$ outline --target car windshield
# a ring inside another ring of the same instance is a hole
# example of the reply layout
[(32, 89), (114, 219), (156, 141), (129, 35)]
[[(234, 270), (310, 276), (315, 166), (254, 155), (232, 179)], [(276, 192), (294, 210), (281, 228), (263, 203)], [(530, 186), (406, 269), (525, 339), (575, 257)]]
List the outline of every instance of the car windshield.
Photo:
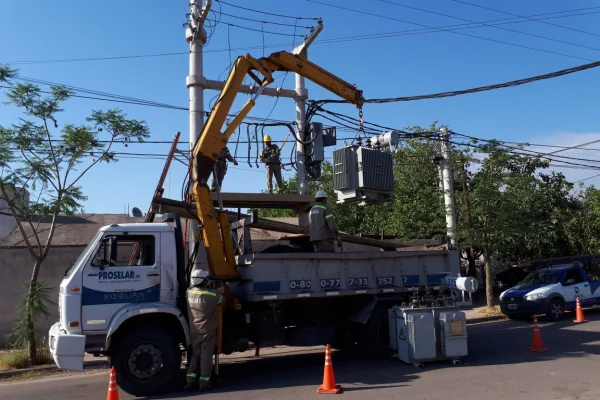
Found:
[(549, 270), (545, 270), (537, 271), (533, 272), (523, 279), (522, 284), (554, 284), (559, 282), (563, 270), (555, 270), (551, 269)]

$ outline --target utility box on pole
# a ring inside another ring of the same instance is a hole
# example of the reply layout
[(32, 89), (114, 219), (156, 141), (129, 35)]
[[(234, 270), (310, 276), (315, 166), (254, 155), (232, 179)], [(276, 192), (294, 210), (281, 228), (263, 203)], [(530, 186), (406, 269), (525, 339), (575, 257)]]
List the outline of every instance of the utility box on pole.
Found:
[(310, 128), (308, 140), (311, 143), (306, 146), (307, 148), (306, 157), (313, 163), (319, 163), (325, 161), (323, 127), (321, 123), (311, 123)]

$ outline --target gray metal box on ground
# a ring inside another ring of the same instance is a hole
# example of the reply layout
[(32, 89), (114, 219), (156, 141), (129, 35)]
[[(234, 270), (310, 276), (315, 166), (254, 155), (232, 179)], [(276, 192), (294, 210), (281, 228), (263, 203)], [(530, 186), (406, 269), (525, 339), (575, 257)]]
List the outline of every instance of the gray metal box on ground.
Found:
[(435, 338), (435, 328), (433, 316), (429, 313), (411, 313), (407, 315), (407, 319), (409, 335), (409, 349), (412, 354), (412, 361), (417, 361), (434, 359), (436, 357)]
[(392, 344), (392, 348), (397, 352), (397, 357), (405, 362), (410, 363), (435, 359), (436, 355), (435, 336), (435, 325), (432, 313), (425, 310), (413, 309), (406, 309), (395, 307), (389, 311), (390, 321), (390, 340)]
[(441, 314), (445, 312), (451, 312), (458, 311), (456, 307), (452, 306), (445, 306), (441, 307), (430, 308), (434, 319), (436, 335), (436, 347), (438, 351), (441, 355), (442, 345), (442, 337), (441, 330), (442, 332), (441, 323)]
[(464, 312), (456, 311), (451, 312), (442, 312), (439, 319), (440, 325), (441, 350), (443, 355), (448, 358), (454, 358), (467, 356), (468, 350), (466, 324), (466, 316)]

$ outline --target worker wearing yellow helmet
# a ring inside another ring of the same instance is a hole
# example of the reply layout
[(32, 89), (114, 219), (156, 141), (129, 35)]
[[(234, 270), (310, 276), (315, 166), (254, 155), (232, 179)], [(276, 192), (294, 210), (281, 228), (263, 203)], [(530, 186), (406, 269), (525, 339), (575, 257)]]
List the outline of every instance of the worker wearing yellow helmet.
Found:
[(271, 137), (268, 135), (264, 135), (264, 142), (265, 146), (263, 149), (260, 158), (261, 162), (266, 163), (267, 181), (267, 189), (268, 193), (272, 193), (272, 179), (274, 174), (277, 184), (278, 192), (282, 187), (281, 160), (279, 147), (275, 144), (271, 144)]

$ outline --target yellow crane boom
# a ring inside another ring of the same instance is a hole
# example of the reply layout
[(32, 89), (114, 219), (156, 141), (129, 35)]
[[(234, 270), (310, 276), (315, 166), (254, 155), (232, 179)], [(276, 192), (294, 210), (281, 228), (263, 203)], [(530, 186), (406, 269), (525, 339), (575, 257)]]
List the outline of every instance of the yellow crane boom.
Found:
[[(199, 219), (203, 227), (202, 232), (211, 275), (216, 279), (225, 280), (239, 278), (234, 257), (234, 248), (231, 238), (227, 213), (218, 213), (214, 207), (208, 185), (208, 181), (212, 172), (218, 155), (226, 145), (230, 137), (255, 105), (256, 99), (268, 85), (274, 81), (272, 73), (276, 71), (287, 71), (296, 73), (315, 83), (361, 108), (364, 102), (362, 92), (353, 85), (341, 79), (300, 56), (281, 51), (259, 59), (247, 55), (238, 57), (218, 98), (205, 125), (199, 140), (195, 145), (193, 152), (193, 166), (192, 170), (193, 190)], [(247, 74), (261, 87), (254, 97), (248, 100), (227, 128), (222, 132), (233, 103)], [(256, 73), (262, 74), (262, 80)]]

